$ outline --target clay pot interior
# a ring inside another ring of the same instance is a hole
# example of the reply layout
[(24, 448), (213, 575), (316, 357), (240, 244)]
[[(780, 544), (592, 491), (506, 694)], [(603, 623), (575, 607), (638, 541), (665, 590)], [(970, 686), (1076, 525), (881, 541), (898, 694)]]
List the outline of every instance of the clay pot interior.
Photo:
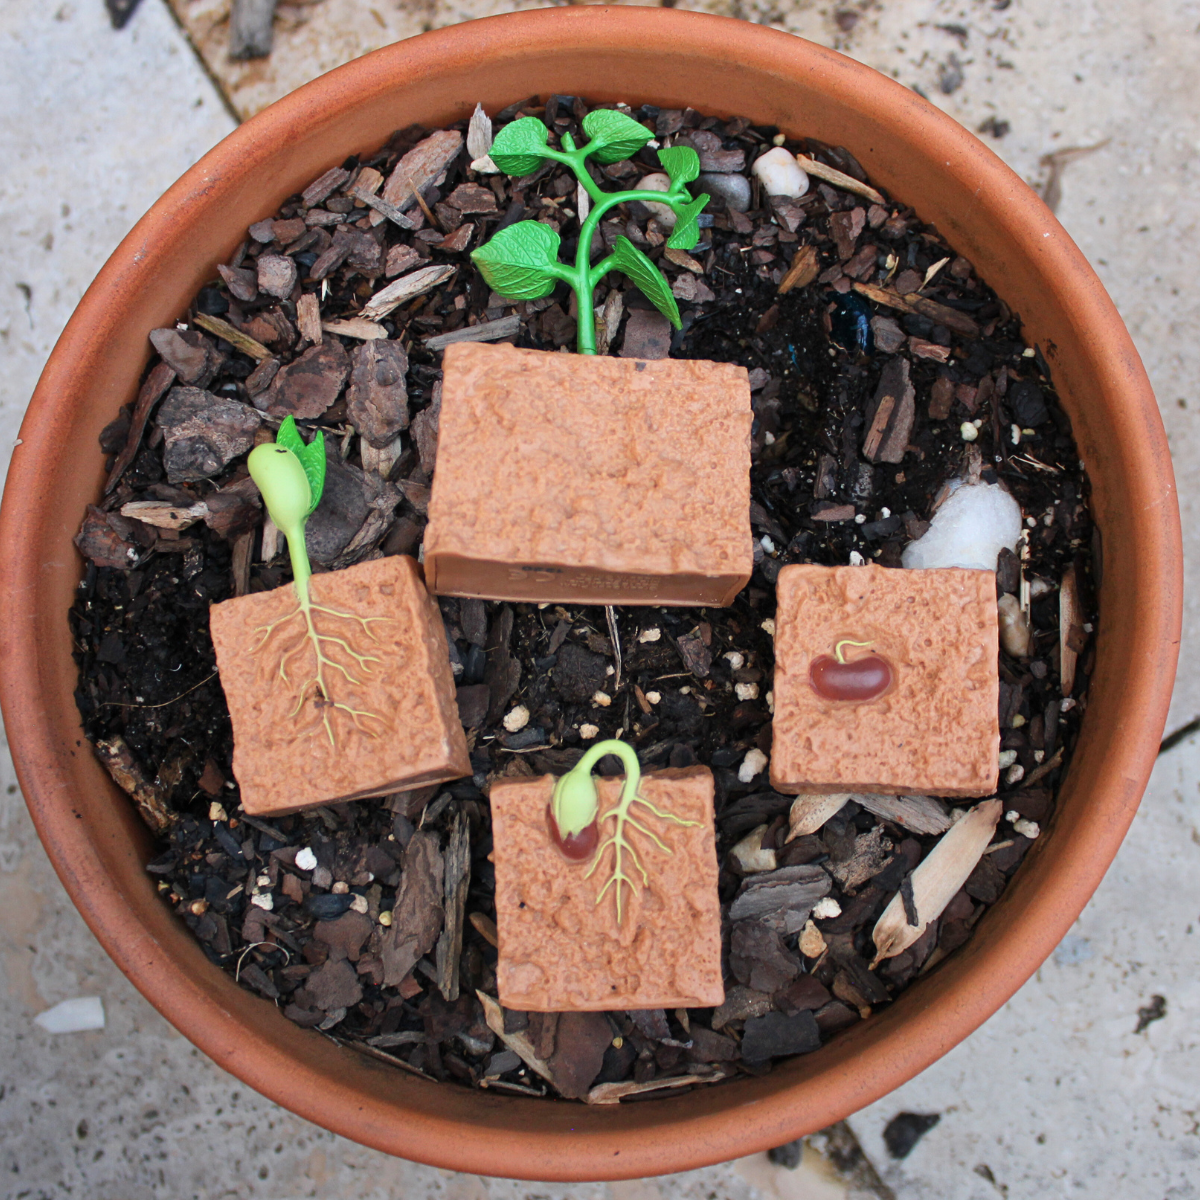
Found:
[[(688, 1169), (774, 1146), (828, 1124), (886, 1093), (946, 1052), (998, 1008), (1048, 955), (1095, 889), (1134, 813), (1158, 745), (1174, 672), (1182, 590), (1178, 520), (1169, 455), (1153, 396), (1127, 333), (1099, 282), (1061, 227), (1027, 187), (972, 136), (905, 88), (831, 51), (748, 23), (659, 9), (594, 7), (545, 10), (475, 21), (393, 45), (310, 84), (241, 127), (171, 189), (122, 244), (84, 298), (52, 356), (31, 404), (9, 476), (2, 514), (4, 713), (24, 792), (58, 872), (94, 933), (148, 999), (213, 1059), (262, 1093), (338, 1133), (391, 1153), (469, 1172), (546, 1179), (620, 1178)], [(186, 928), (160, 903), (144, 866), (151, 839), (84, 743), (72, 694), (76, 676), (65, 617), (81, 567), (71, 542), (86, 504), (100, 495), (104, 466), (96, 436), (134, 392), (148, 357), (148, 330), (174, 321), (254, 223), (333, 164), (381, 145), (395, 128), (418, 122), (432, 129), (468, 115), (478, 100), (491, 112), (532, 93), (556, 92), (736, 115), (850, 148), (877, 184), (916, 208), (1024, 319), (1027, 339), (1042, 345), (1093, 484), (1092, 505), (1104, 548), (1101, 615), (1089, 709), (1053, 823), (967, 947), (888, 1008), (820, 1051), (757, 1078), (617, 1108), (528, 1100), (424, 1082), (296, 1027), (208, 962)]]

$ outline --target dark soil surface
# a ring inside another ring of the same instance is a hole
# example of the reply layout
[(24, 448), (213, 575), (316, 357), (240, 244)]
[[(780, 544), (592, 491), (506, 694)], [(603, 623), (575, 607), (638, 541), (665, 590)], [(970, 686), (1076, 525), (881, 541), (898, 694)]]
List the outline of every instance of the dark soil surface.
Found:
[[(262, 515), (236, 437), (248, 405), (258, 404), (263, 439), (287, 412), (326, 407), (301, 423), (326, 432), (350, 498), (322, 516), (322, 570), (381, 554), (419, 552), (432, 469), (440, 353), (427, 339), (516, 314), (520, 347), (574, 347), (570, 294), (510, 306), (489, 292), (467, 255), (501, 226), (529, 216), (562, 225), (564, 261), (573, 255), (575, 182), (558, 165), (522, 180), (472, 174), (464, 148), (408, 211), (415, 229), (371, 224), (353, 192), (367, 167), (386, 175), (426, 134), (410, 128), (368, 161), (350, 160), (259, 225), (186, 315), (186, 338), (167, 347), (179, 379), (239, 405), (170, 483), (164, 454), (174, 429), (129, 407), (102, 436), (115, 473), (103, 504), (90, 510), (78, 543), (88, 562), (70, 618), (80, 670), (77, 700), (88, 736), (162, 837), (149, 871), (214, 962), (297, 1021), (430, 1077), (533, 1094), (585, 1094), (589, 1084), (711, 1079), (770, 1070), (774, 1057), (812, 1048), (878, 1009), (963, 943), (1033, 844), (1006, 820), (964, 889), (912, 949), (868, 971), (875, 919), (937, 838), (917, 836), (850, 803), (817, 833), (785, 842), (791, 798), (737, 772), (752, 747), (769, 752), (774, 582), (785, 563), (899, 565), (902, 547), (924, 530), (943, 484), (966, 471), (1007, 484), (1027, 515), (1026, 579), (1032, 583), (1033, 654), (1000, 660), (1004, 811), (1046, 827), (1085, 703), (1091, 660), (1092, 530), (1082, 469), (1042, 351), (1024, 347), (1019, 320), (960, 257), (901, 203), (881, 205), (816, 179), (800, 201), (770, 201), (753, 181), (746, 213), (713, 201), (688, 262), (665, 256), (663, 231), (635, 204), (601, 227), (606, 240), (625, 233), (662, 266), (680, 298), (684, 329), (671, 334), (625, 277), (610, 274), (595, 303), (623, 287), (624, 326), (608, 332), (613, 354), (623, 350), (739, 363), (750, 369), (755, 407), (752, 485), (756, 567), (750, 584), (726, 610), (605, 608), (441, 600), (475, 774), (454, 784), (267, 821), (242, 815), (231, 767), (232, 734), (205, 618), (210, 603), (289, 581), (286, 553), (262, 561)], [(548, 1083), (490, 1029), (475, 990), (495, 995), (494, 911), (488, 790), (493, 777), (564, 771), (582, 754), (584, 725), (631, 742), (647, 769), (705, 763), (716, 777), (720, 893), (726, 912), (743, 879), (729, 849), (758, 826), (779, 867), (846, 865), (883, 824), (885, 865), (854, 888), (832, 883), (840, 914), (815, 921), (826, 949), (805, 956), (795, 935), (765, 940), (735, 922), (723, 1009), (568, 1016), (504, 1013), (503, 1032), (550, 1063)], [(325, 332), (326, 353), (304, 392), (279, 371), (311, 345), (298, 332), (313, 296), (325, 322), (351, 318), (387, 283), (387, 260), (405, 269), (448, 263), (455, 273), (382, 320), (389, 338), (407, 349), (407, 399), (391, 397), (402, 449), (381, 454), (357, 436), (339, 381), (360, 340)], [(433, 862), (453, 868), (453, 828), (470, 831), (460, 993), (442, 991), (432, 951), (397, 989), (382, 987), (381, 933), (433, 891)], [(690, 141), (727, 169), (770, 148), (776, 130), (647, 108), (635, 113), (665, 140)], [(865, 453), (880, 375), (904, 360), (916, 392), (915, 419), (893, 463)], [(1084, 606), (1069, 635), (1080, 665), (1063, 699), (1058, 588), (1071, 568)], [(532, 113), (578, 136), (583, 103), (561, 97), (510, 108), (497, 121)], [(177, 511), (204, 502), (205, 511), (175, 531), (140, 520), (125, 506), (147, 500)], [(918, 313), (865, 299), (854, 284), (910, 296), (937, 264)], [(605, 172), (609, 189), (660, 168), (650, 148)], [(787, 143), (860, 181), (866, 176), (844, 149)], [(171, 381), (153, 365), (141, 408), (152, 409)], [(997, 586), (1017, 593), (1021, 563), (1004, 554)], [(255, 356), (224, 338), (213, 316), (255, 340)], [(529, 709), (528, 725), (510, 734), (500, 721), (515, 703)], [(578, 1083), (598, 1038), (607, 1045), (598, 1075)], [(590, 701), (602, 684), (614, 695), (607, 708)], [(282, 276), (282, 300), (257, 285)], [(779, 290), (793, 265), (804, 282)], [(782, 987), (754, 988), (774, 972)]]

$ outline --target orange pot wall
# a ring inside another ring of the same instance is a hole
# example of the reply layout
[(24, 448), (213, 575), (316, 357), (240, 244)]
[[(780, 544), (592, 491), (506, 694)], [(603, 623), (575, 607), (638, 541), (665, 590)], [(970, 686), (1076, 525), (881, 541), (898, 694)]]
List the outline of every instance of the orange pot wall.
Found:
[[(748, 23), (659, 9), (584, 7), (537, 11), (475, 21), (402, 42), (335, 71), (268, 109), (221, 143), (163, 197), (118, 248), (84, 298), (48, 362), (20, 434), (0, 515), (2, 703), (21, 784), (46, 847), (69, 893), (106, 949), (152, 1004), (219, 1064), (279, 1103), (339, 1133), (394, 1154), (471, 1172), (548, 1179), (620, 1178), (687, 1169), (777, 1145), (849, 1114), (919, 1072), (976, 1028), (1030, 976), (1073, 922), (1111, 862), (1140, 799), (1160, 738), (1174, 674), (1181, 614), (1181, 545), (1171, 464), (1154, 397), (1128, 334), (1096, 276), (1059, 224), (1025, 184), (969, 133), (902, 86), (829, 50)], [(83, 740), (72, 695), (76, 675), (65, 616), (81, 569), (71, 539), (103, 479), (97, 433), (133, 393), (148, 354), (147, 331), (175, 320), (252, 224), (347, 154), (374, 150), (395, 129), (416, 121), (432, 128), (466, 116), (479, 100), (491, 111), (533, 93), (557, 92), (739, 115), (850, 148), (875, 181), (936, 226), (1021, 316), (1047, 356), (1089, 471), (1105, 560), (1097, 659), (1082, 736), (1054, 821), (967, 948), (887, 1009), (827, 1047), (764, 1076), (628, 1107), (602, 1108), (502, 1096), (423, 1082), (299, 1029), (209, 963), (184, 926), (161, 904), (143, 867), (151, 844), (126, 798), (113, 788)]]

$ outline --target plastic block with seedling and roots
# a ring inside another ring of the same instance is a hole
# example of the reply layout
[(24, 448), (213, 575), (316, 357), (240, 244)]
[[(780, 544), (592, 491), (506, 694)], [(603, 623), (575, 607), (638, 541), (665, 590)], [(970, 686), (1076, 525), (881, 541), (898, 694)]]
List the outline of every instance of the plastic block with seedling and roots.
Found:
[(294, 582), (216, 605), (210, 610), (210, 628), (235, 735), (233, 765), (247, 813), (279, 813), (328, 802), (377, 795), (470, 774), (464, 734), (458, 717), (443, 624), (414, 559), (398, 555), (313, 577), (305, 548), (304, 525), (320, 498), (324, 477), (324, 442), (320, 436), (306, 446), (289, 417), (275, 442), (253, 450), (248, 464), (273, 520), (287, 538)]
[[(720, 961), (720, 915), (713, 821), (713, 776), (706, 767), (671, 769), (642, 775), (632, 747), (614, 739), (594, 745), (564, 777), (496, 779), (491, 788), (499, 950), (497, 984), (502, 1005), (531, 1012), (692, 1007), (720, 1004), (724, 997)], [(593, 779), (591, 770), (607, 753), (619, 756), (625, 769), (624, 778)]]

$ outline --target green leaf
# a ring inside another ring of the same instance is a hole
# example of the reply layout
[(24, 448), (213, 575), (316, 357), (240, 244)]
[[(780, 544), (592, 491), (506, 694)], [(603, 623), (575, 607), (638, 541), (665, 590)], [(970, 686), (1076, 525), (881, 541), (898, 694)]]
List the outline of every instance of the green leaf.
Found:
[(547, 155), (548, 135), (546, 126), (537, 118), (525, 117), (504, 126), (496, 136), (489, 154), (496, 166), (505, 174), (515, 177), (529, 175), (538, 169)]
[(528, 220), (519, 222), (499, 231), (488, 243), (474, 251), (471, 256), (491, 288), (503, 297), (516, 300), (531, 300), (546, 296), (551, 292), (559, 275), (556, 271), (560, 237), (544, 223)]
[(282, 423), (276, 437), (276, 443), (283, 446), (294, 454), (302, 466), (309, 485), (311, 498), (308, 513), (314, 512), (323, 493), (326, 473), (326, 448), (323, 434), (318, 431), (312, 442), (305, 444), (293, 417), (289, 415)]
[(706, 194), (701, 194), (686, 205), (677, 214), (676, 224), (667, 242), (669, 248), (688, 250), (692, 249), (700, 239), (699, 227), (696, 218), (711, 198)]
[(693, 182), (699, 176), (700, 170), (699, 156), (693, 148), (685, 146), (673, 146), (659, 150), (657, 155), (660, 163), (674, 184)]
[(627, 275), (660, 312), (667, 317), (676, 329), (681, 328), (681, 321), (676, 301), (665, 278), (651, 260), (633, 245), (631, 241), (623, 236), (617, 238), (612, 251), (613, 266)]
[(629, 158), (649, 142), (652, 136), (646, 128), (625, 114), (617, 110), (597, 109), (587, 114), (582, 121), (583, 130), (590, 138), (589, 155), (601, 163), (610, 164)]

